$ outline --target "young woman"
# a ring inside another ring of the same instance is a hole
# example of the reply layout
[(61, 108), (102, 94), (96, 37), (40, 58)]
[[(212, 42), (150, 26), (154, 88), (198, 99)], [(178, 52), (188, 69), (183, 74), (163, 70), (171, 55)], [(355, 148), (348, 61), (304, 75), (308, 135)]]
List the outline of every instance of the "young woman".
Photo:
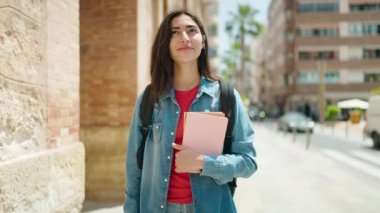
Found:
[(139, 115), (141, 96), (138, 98), (131, 126), (128, 145), (126, 167), (127, 171), (126, 180), (126, 201), (124, 207), (124, 212), (199, 212), (203, 213), (222, 212), (236, 212), (234, 201), (227, 185), (234, 177), (248, 177), (256, 171), (257, 167), (255, 150), (252, 143), (254, 134), (245, 108), (238, 94), (235, 90), (235, 104), (234, 109), (235, 121), (232, 134), (233, 138), (231, 149), (232, 154), (214, 155), (202, 155), (182, 146), (183, 126), (183, 118), (184, 112), (191, 111), (199, 112), (206, 111), (220, 111), (219, 92), (219, 84), (216, 77), (210, 73), (207, 55), (208, 43), (204, 28), (197, 17), (185, 11), (174, 11), (166, 16), (159, 28), (152, 48), (151, 63), (151, 95), (155, 102), (152, 120), (145, 146), (143, 166), (142, 170), (138, 168), (136, 156), (137, 151), (141, 144), (142, 135), (140, 129), (142, 125)]

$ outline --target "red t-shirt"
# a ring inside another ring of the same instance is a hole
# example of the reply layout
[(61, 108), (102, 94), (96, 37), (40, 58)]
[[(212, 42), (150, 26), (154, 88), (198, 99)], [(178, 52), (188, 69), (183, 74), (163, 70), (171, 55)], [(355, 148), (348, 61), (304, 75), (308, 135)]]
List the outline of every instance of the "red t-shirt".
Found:
[[(193, 202), (192, 194), (190, 182), (189, 173), (175, 173), (175, 154), (178, 150), (174, 150), (173, 160), (172, 162), (170, 179), (168, 193), (167, 201), (171, 203), (175, 203), (186, 204)], [(176, 132), (175, 143), (182, 144), (183, 136), (183, 129), (184, 129), (183, 125), (184, 112), (188, 112), (189, 108), (197, 93), (199, 86), (197, 86), (192, 89), (187, 91), (175, 91), (176, 99), (180, 107), (181, 111)]]

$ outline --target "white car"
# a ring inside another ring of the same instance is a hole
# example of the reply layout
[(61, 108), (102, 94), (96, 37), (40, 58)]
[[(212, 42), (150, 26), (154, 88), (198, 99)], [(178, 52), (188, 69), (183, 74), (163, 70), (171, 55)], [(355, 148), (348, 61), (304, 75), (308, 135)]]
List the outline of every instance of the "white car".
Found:
[(369, 99), (369, 106), (367, 110), (367, 121), (365, 129), (366, 134), (373, 139), (373, 146), (377, 148), (380, 148), (380, 95), (376, 95), (378, 96), (371, 96)]

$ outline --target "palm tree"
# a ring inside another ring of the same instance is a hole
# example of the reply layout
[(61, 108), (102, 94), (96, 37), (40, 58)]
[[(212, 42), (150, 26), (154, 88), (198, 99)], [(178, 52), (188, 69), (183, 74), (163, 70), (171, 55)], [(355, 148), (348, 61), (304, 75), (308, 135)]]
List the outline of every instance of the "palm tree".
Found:
[[(255, 16), (259, 11), (255, 9), (250, 6), (251, 5), (245, 4), (247, 5), (238, 5), (238, 9), (236, 13), (230, 12), (230, 20), (226, 24), (225, 29), (228, 34), (234, 41), (231, 47), (231, 51), (229, 51), (229, 54), (238, 53), (239, 58), (240, 62), (240, 69), (236, 70), (236, 74), (237, 86), (238, 89), (242, 89), (242, 84), (244, 76), (245, 69), (245, 63), (250, 60), (251, 56), (249, 54), (249, 47), (248, 49), (245, 43), (246, 41), (246, 36), (255, 37), (259, 35), (262, 31), (263, 27), (260, 23), (255, 20)], [(236, 52), (236, 49), (241, 50)], [(237, 61), (234, 63), (238, 63)]]

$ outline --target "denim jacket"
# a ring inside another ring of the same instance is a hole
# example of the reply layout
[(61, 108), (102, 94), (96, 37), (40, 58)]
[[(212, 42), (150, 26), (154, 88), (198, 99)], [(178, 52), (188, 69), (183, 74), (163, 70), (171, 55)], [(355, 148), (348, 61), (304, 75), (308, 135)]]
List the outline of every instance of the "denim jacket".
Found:
[[(169, 92), (162, 95), (158, 100), (155, 106), (152, 118), (152, 124), (149, 128), (144, 154), (143, 169), (141, 170), (137, 167), (136, 155), (142, 136), (140, 130), (142, 124), (139, 115), (139, 107), (142, 95), (140, 95), (137, 101), (129, 134), (129, 138), (127, 150), (126, 173), (126, 201), (124, 205), (124, 212), (136, 213), (165, 212), (173, 152), (172, 144), (175, 140), (176, 129), (180, 114), (180, 108), (175, 98), (173, 87)], [(253, 144), (254, 133), (245, 108), (236, 89), (234, 92), (236, 100), (235, 108), (235, 121), (233, 131), (233, 139), (231, 149), (232, 154), (214, 155), (204, 156), (204, 168), (200, 174), (190, 174), (191, 189), (192, 189), (195, 212), (205, 213), (222, 212), (236, 212), (235, 204), (226, 183), (230, 181), (235, 177), (248, 177), (254, 173), (257, 169), (256, 159), (256, 153)], [(203, 112), (220, 111), (219, 87), (219, 83), (202, 77), (197, 94), (190, 107), (190, 111)]]

